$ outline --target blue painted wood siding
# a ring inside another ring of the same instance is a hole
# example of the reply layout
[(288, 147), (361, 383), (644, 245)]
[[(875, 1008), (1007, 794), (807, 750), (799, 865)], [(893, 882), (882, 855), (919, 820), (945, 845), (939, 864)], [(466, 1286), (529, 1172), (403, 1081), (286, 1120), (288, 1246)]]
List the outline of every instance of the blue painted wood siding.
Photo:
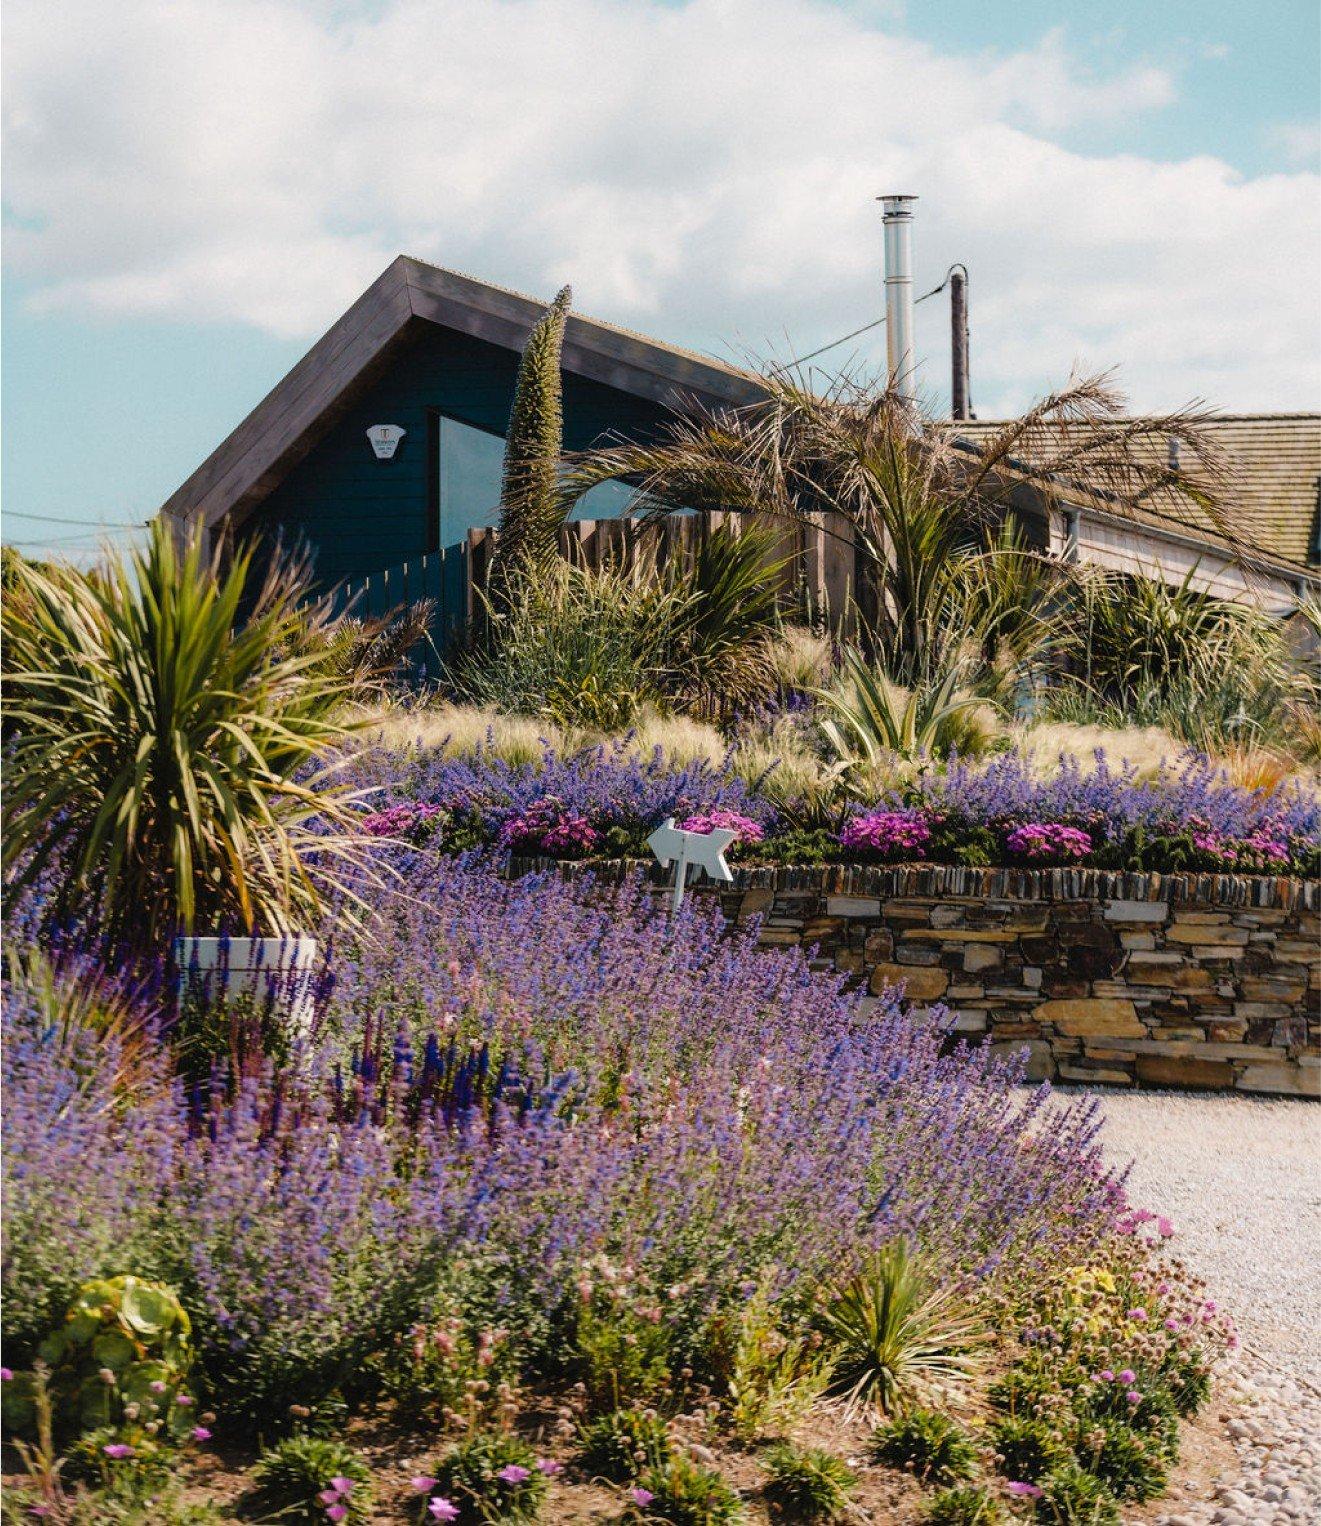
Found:
[[(516, 353), (460, 333), (427, 325), (392, 356), (386, 372), (257, 508), (246, 527), (266, 535), (279, 530), (286, 542), (301, 540), (313, 551), (318, 582), (325, 586), (366, 577), (427, 553), (429, 492), (428, 412), (434, 408), (474, 426), (503, 433), (508, 422), (518, 361)], [(564, 376), (565, 448), (581, 450), (615, 431), (641, 440), (652, 435), (666, 414), (659, 405), (566, 372)], [(392, 461), (376, 460), (365, 433), (370, 424), (395, 423), (407, 431)], [(470, 522), (476, 525), (491, 505), (474, 505)]]

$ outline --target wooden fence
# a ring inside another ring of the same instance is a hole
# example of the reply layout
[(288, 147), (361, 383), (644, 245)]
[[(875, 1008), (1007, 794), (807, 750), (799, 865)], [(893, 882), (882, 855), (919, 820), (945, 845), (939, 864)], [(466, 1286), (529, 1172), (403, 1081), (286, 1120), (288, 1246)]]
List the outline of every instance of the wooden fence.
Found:
[[(481, 609), (480, 590), (484, 590), (499, 538), (495, 528), (470, 529), (466, 541), (343, 583), (335, 590), (336, 607), (364, 617), (379, 617), (405, 603), (429, 597), (438, 609), (432, 638), (441, 649), (464, 631)], [(713, 530), (727, 526), (736, 533), (748, 522), (742, 515), (688, 513), (647, 521), (629, 518), (570, 521), (559, 530), (559, 552), (573, 564), (592, 570), (610, 566), (629, 576), (643, 577), (653, 568), (690, 563)], [(766, 565), (785, 562), (777, 577), (785, 614), (825, 618), (836, 629), (845, 621), (859, 594), (858, 555), (838, 516), (823, 516), (822, 523), (781, 522)]]

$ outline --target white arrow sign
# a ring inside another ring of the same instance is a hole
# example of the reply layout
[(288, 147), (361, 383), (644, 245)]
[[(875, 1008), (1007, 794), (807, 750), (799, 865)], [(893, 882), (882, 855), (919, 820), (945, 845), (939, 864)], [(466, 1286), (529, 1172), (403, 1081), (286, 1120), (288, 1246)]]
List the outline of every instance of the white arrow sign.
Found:
[(689, 864), (704, 869), (711, 878), (726, 882), (732, 881), (732, 874), (724, 858), (724, 852), (738, 837), (734, 831), (717, 828), (704, 834), (675, 828), (674, 818), (670, 817), (646, 840), (661, 866), (676, 865), (672, 910), (677, 911), (682, 901)]

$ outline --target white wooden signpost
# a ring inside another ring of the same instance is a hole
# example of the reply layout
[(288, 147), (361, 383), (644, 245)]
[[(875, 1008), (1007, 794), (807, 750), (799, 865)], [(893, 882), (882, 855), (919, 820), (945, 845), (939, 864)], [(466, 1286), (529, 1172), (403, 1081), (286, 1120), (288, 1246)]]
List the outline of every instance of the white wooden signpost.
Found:
[(706, 833), (685, 831), (675, 827), (674, 818), (670, 817), (647, 838), (647, 844), (663, 867), (675, 864), (672, 910), (677, 912), (682, 902), (689, 864), (704, 869), (712, 879), (727, 882), (732, 881), (732, 874), (724, 858), (724, 852), (734, 841), (737, 835), (734, 831), (718, 828)]

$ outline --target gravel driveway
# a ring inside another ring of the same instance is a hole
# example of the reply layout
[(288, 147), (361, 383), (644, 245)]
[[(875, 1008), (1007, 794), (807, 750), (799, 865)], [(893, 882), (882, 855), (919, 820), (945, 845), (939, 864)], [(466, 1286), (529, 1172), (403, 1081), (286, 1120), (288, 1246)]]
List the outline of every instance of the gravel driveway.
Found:
[(1233, 1312), (1245, 1347), (1236, 1380), (1240, 1393), (1227, 1424), (1239, 1454), (1242, 1477), (1224, 1481), (1213, 1504), (1163, 1517), (1172, 1526), (1272, 1522), (1279, 1526), (1321, 1520), (1321, 1106), (1304, 1102), (1236, 1096), (1104, 1092), (1108, 1153), (1117, 1164), (1131, 1161), (1130, 1194), (1133, 1203), (1170, 1216), (1177, 1231), (1170, 1247), (1207, 1280), (1212, 1295)]

